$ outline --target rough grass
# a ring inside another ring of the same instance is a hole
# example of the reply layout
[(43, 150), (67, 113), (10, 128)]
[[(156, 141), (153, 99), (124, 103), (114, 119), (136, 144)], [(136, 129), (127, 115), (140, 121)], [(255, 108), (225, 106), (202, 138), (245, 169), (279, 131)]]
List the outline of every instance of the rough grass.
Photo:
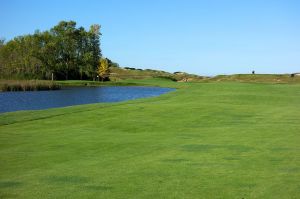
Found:
[(300, 83), (300, 76), (296, 76), (292, 77), (291, 76), (290, 74), (236, 74), (234, 75), (220, 75), (210, 78), (204, 79), (203, 82), (244, 82), (263, 83)]
[(49, 90), (56, 90), (60, 89), (60, 86), (54, 82), (50, 81), (40, 80), (0, 80), (0, 91), (30, 91)]
[[(181, 88), (176, 91), (155, 98), (143, 99), (119, 103), (95, 104), (39, 111), (25, 111), (0, 114), (0, 198), (152, 198), (238, 198), (256, 198), (271, 199), (298, 198), (300, 194), (300, 120), (300, 84), (294, 84), (202, 83), (176, 83), (160, 80), (142, 80), (144, 84), (149, 84)], [(139, 82), (126, 80), (133, 83)]]
[(114, 81), (116, 80), (117, 81), (131, 79), (137, 79), (162, 78), (174, 81), (178, 81), (185, 80), (187, 79), (196, 81), (197, 80), (201, 80), (202, 78), (203, 77), (187, 73), (179, 74), (175, 74), (163, 71), (146, 69), (146, 70), (137, 69), (135, 70), (131, 70), (118, 67), (112, 67), (110, 68), (111, 74), (110, 79)]
[(185, 85), (183, 84), (174, 84), (171, 80), (164, 78), (159, 77), (155, 78), (150, 77), (152, 78), (134, 79), (128, 79), (113, 81), (108, 81), (104, 82), (98, 81), (78, 80), (70, 80), (54, 81), (58, 84), (62, 86), (158, 86), (185, 87)]

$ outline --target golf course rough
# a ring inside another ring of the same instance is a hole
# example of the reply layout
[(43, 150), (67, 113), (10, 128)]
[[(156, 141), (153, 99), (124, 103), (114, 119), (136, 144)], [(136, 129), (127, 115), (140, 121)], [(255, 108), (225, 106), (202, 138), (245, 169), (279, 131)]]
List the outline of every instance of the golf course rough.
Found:
[(118, 103), (102, 103), (36, 111), (24, 111), (0, 114), (0, 198), (20, 198), (24, 199), (41, 198), (152, 198), (218, 198), (239, 199), (244, 198), (283, 199), (300, 198), (300, 84), (218, 83), (178, 83), (166, 81), (149, 81), (148, 84), (179, 88), (177, 90), (154, 98), (141, 99)]

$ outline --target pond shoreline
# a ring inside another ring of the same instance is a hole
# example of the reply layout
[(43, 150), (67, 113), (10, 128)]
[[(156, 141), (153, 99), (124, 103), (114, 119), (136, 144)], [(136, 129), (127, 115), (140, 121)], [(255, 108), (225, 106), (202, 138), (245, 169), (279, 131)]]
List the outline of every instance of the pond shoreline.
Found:
[(60, 90), (52, 91), (34, 92), (36, 91), (28, 92), (4, 92), (0, 93), (0, 113), (10, 112), (24, 110), (38, 110), (51, 108), (55, 108), (78, 105), (97, 103), (118, 102), (124, 101), (158, 96), (169, 92), (175, 90), (174, 88), (169, 88), (142, 86), (103, 86), (97, 87), (77, 86), (69, 87), (64, 87)]
[(38, 91), (53, 90), (57, 90), (61, 89), (61, 86), (58, 84), (52, 81), (38, 80), (1, 80), (0, 83), (0, 91), (2, 92), (21, 91)]
[(144, 86), (148, 87), (150, 86), (161, 87), (160, 85), (144, 84), (146, 83), (136, 82), (130, 82), (110, 81), (102, 82), (98, 81), (80, 80), (56, 80), (52, 81), (48, 80), (0, 80), (0, 92), (5, 92), (26, 91), (42, 91), (55, 90), (59, 90), (65, 87), (95, 87), (116, 86)]

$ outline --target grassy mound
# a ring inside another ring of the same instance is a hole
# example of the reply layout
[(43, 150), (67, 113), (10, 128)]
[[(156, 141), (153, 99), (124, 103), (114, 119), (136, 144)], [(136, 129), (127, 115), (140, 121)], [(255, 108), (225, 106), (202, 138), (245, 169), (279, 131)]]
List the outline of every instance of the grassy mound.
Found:
[(170, 73), (165, 71), (148, 69), (139, 69), (127, 67), (122, 68), (120, 67), (112, 67), (110, 68), (111, 74), (110, 79), (113, 81), (117, 81), (129, 79), (141, 79), (158, 78), (162, 78), (174, 81), (185, 81), (189, 79), (194, 81), (203, 79), (203, 77), (196, 75), (180, 72)]

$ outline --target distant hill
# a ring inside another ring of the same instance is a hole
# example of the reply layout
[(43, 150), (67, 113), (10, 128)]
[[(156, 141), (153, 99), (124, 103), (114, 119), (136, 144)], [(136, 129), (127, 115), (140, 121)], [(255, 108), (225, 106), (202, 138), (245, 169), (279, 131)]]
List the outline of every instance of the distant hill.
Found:
[(300, 83), (300, 77), (299, 75), (285, 74), (235, 74), (233, 75), (220, 75), (213, 77), (204, 79), (203, 81), (208, 82), (233, 82), (231, 81), (240, 82), (248, 82), (267, 83)]
[(241, 82), (246, 82), (269, 83), (300, 83), (300, 77), (299, 73), (294, 73), (294, 75), (290, 74), (243, 74), (223, 75), (219, 75), (212, 77), (208, 77), (191, 74), (179, 71), (172, 73), (160, 70), (146, 69), (142, 69), (130, 67), (120, 67), (117, 65), (112, 66), (114, 67), (110, 67), (110, 78), (112, 81), (116, 81), (130, 79), (139, 79), (158, 78), (162, 78), (169, 79), (173, 81), (182, 82)]
[(130, 67), (125, 67), (113, 66), (115, 67), (110, 67), (110, 80), (115, 81), (127, 79), (136, 79), (157, 78), (164, 78), (169, 79), (173, 81), (199, 81), (203, 79), (204, 79), (204, 77), (192, 74), (190, 74), (183, 72), (178, 72), (172, 73), (164, 71), (159, 70), (147, 69), (142, 69)]

